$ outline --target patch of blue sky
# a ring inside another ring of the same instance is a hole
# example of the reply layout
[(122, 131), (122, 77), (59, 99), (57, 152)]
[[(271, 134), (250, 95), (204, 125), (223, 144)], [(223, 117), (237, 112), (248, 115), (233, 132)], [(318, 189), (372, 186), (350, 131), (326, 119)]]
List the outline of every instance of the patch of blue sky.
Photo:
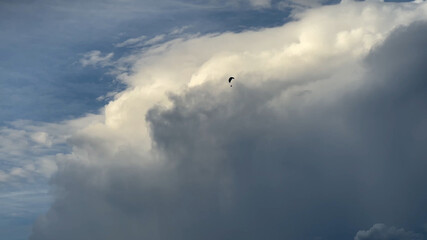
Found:
[[(149, 38), (188, 25), (187, 32), (199, 33), (203, 34), (211, 32), (239, 31), (283, 24), (288, 12), (275, 9), (256, 9), (246, 8), (238, 11), (234, 8), (204, 8), (198, 5), (182, 6), (172, 10), (164, 5), (155, 6), (157, 10), (128, 13), (124, 12), (129, 6), (116, 7), (118, 4), (83, 3), (71, 5), (68, 2), (68, 9), (62, 6), (48, 4), (45, 0), (45, 5), (32, 3), (25, 4), (9, 3), (1, 12), (0, 30), (2, 34), (0, 41), (0, 77), (1, 81), (0, 124), (18, 119), (26, 119), (38, 121), (57, 121), (83, 115), (88, 112), (95, 112), (106, 103), (95, 100), (100, 96), (123, 87), (112, 80), (113, 76), (105, 74), (106, 69), (94, 68), (84, 68), (78, 63), (83, 53), (93, 50), (104, 52), (114, 52), (116, 57), (126, 55), (130, 49), (122, 48), (115, 48), (114, 45), (127, 39), (144, 35)], [(100, 8), (99, 12), (91, 8)]]
[(20, 189), (20, 191), (13, 190), (13, 191), (0, 193), (0, 205), (2, 206), (0, 209), (0, 239), (19, 240), (24, 239), (28, 239), (29, 235), (31, 232), (33, 222), (37, 217), (48, 209), (52, 199), (43, 186), (38, 190), (34, 187), (31, 189)]

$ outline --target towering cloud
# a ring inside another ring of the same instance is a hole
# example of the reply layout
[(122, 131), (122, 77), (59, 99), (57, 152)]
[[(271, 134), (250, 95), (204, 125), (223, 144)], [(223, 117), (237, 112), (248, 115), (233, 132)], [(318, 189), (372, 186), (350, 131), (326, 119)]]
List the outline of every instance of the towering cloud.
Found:
[[(297, 15), (297, 20), (279, 27), (239, 33), (225, 33), (174, 40), (121, 60), (116, 64), (133, 62), (131, 71), (118, 76), (129, 87), (106, 106), (102, 121), (90, 124), (75, 133), (69, 141), (74, 151), (62, 162), (52, 182), (56, 199), (48, 213), (36, 221), (31, 239), (310, 239), (318, 237), (328, 239), (352, 238), (366, 239), (377, 230), (356, 233), (359, 229), (381, 221), (397, 226), (405, 224), (415, 228), (427, 222), (425, 183), (427, 127), (426, 49), (427, 37), (427, 3), (388, 4), (379, 2), (345, 2), (338, 5), (316, 8)], [(231, 89), (227, 83), (230, 75), (236, 76)], [(408, 234), (399, 230), (391, 229), (392, 234)]]

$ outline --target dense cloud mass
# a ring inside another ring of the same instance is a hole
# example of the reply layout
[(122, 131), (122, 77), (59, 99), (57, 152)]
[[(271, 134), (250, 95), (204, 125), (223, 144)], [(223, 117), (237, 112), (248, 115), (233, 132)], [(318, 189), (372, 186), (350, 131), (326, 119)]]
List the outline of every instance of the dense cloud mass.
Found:
[[(74, 151), (62, 162), (52, 181), (56, 198), (50, 210), (35, 223), (31, 239), (288, 239), (419, 239), (422, 235), (374, 224), (380, 222), (417, 231), (427, 222), (426, 162), (427, 126), (427, 67), (427, 40), (427, 3), (388, 4), (371, 2), (349, 2), (314, 9), (298, 14), (298, 19), (281, 27), (238, 33), (227, 33), (174, 40), (121, 60), (133, 63), (132, 72), (118, 77), (129, 86), (105, 107), (104, 120), (90, 124), (73, 135), (69, 141)], [(236, 76), (231, 89), (227, 84), (230, 75)], [(369, 231), (358, 231), (373, 225)]]

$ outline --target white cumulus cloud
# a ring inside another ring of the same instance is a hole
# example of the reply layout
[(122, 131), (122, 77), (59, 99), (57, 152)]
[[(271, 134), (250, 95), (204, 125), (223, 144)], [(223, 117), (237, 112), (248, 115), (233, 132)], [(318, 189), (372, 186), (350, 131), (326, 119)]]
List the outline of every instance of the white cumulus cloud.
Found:
[[(52, 180), (57, 194), (51, 209), (35, 223), (31, 239), (213, 239), (312, 239), (318, 235), (333, 236), (330, 227), (340, 225), (348, 230), (353, 223), (370, 221), (371, 214), (384, 216), (395, 206), (409, 213), (423, 206), (424, 193), (408, 198), (400, 196), (399, 191), (417, 192), (424, 187), (416, 179), (425, 179), (422, 170), (426, 165), (420, 158), (424, 153), (425, 135), (412, 134), (426, 129), (422, 77), (425, 71), (419, 64), (426, 59), (419, 49), (425, 49), (426, 34), (413, 35), (426, 29), (425, 24), (419, 23), (427, 19), (427, 3), (384, 3), (371, 2), (347, 2), (337, 5), (316, 8), (295, 14), (296, 20), (279, 27), (234, 33), (225, 33), (175, 39), (120, 60), (116, 63), (132, 62), (132, 68), (118, 76), (128, 88), (115, 95), (95, 121), (83, 121), (67, 140), (73, 150), (58, 163), (58, 172)], [(86, 65), (110, 61), (112, 56), (93, 52), (87, 57)], [(38, 129), (31, 139), (42, 144), (48, 142), (51, 132)], [(228, 76), (235, 76), (232, 89), (228, 84)], [(418, 215), (407, 214), (406, 218), (416, 222)], [(360, 216), (361, 211), (369, 212), (366, 217)], [(396, 213), (396, 219), (400, 219), (404, 213)], [(398, 167), (404, 159), (406, 168)]]

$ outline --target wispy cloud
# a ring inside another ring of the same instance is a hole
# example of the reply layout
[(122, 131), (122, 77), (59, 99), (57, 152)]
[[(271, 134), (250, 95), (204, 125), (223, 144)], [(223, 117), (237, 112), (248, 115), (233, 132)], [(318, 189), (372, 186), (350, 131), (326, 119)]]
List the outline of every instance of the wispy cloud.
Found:
[(114, 53), (109, 53), (102, 56), (102, 53), (98, 50), (94, 50), (84, 54), (82, 58), (81, 57), (80, 62), (84, 67), (89, 66), (98, 66), (105, 67), (111, 65), (112, 61), (111, 61), (114, 55)]
[(145, 35), (134, 38), (131, 38), (124, 41), (114, 45), (117, 47), (126, 47), (139, 48), (152, 45), (161, 43), (166, 41), (167, 40), (171, 40), (171, 38), (176, 37), (179, 35), (183, 34), (185, 30), (189, 28), (189, 26), (182, 26), (184, 27), (175, 28), (166, 34), (160, 34), (155, 36), (151, 38), (149, 38)]
[(143, 35), (144, 36), (139, 36), (141, 37), (127, 39), (126, 41), (119, 43), (114, 46), (118, 47), (126, 47), (136, 45), (140, 43), (147, 38), (147, 37)]
[(255, 7), (271, 7), (271, 0), (250, 0), (250, 3)]
[(387, 240), (391, 239), (402, 240), (421, 240), (423, 239), (423, 235), (418, 233), (410, 232), (412, 231), (407, 231), (403, 228), (389, 227), (384, 224), (374, 224), (370, 229), (365, 231), (365, 230), (358, 231), (358, 232), (354, 238), (354, 240)]
[(9, 186), (23, 184), (37, 178), (41, 177), (47, 179), (57, 170), (57, 163), (66, 157), (64, 154), (70, 153), (71, 149), (67, 144), (68, 140), (76, 130), (81, 128), (88, 124), (99, 121), (99, 116), (95, 115), (88, 115), (85, 117), (74, 120), (70, 120), (58, 123), (44, 123), (29, 121), (16, 121), (9, 123), (9, 126), (0, 127), (0, 162), (2, 166), (0, 173), (0, 182)]

